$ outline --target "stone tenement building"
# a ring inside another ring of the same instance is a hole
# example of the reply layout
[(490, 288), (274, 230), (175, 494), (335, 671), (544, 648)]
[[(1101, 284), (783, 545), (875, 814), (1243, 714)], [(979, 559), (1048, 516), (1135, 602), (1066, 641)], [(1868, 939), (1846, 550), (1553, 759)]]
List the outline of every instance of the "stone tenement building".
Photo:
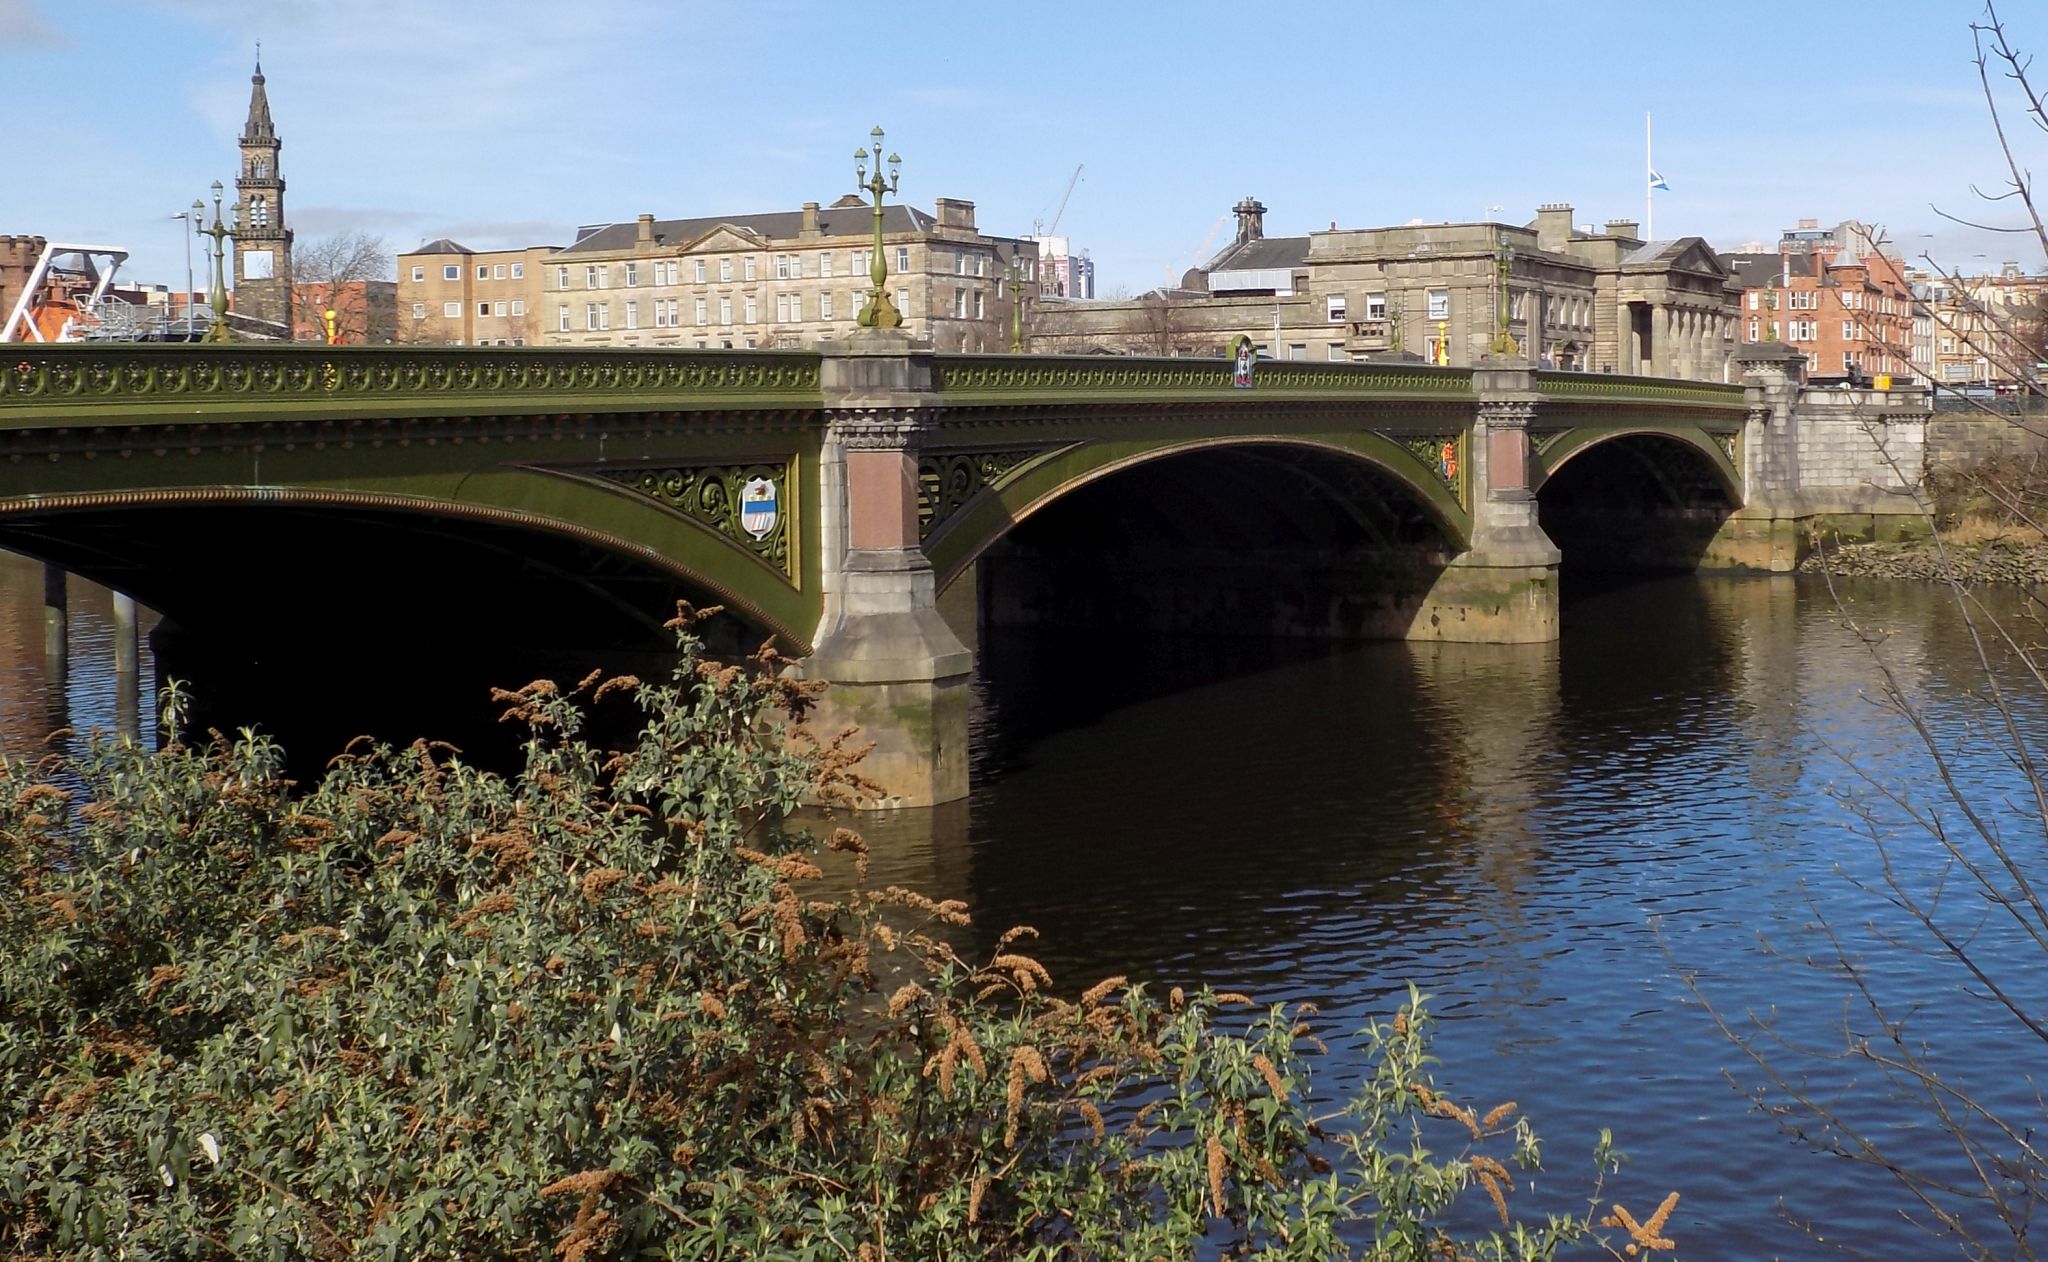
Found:
[(240, 140), (241, 168), (235, 184), (240, 210), (234, 226), (233, 312), (239, 317), (272, 327), (251, 331), (289, 339), (293, 325), (292, 249), (294, 234), (287, 221), (279, 155), (282, 146), (271, 116), (260, 61), (255, 68), (247, 120)]
[[(635, 222), (583, 228), (574, 243), (548, 257), (536, 297), (542, 307), (540, 341), (556, 345), (635, 345), (708, 348), (795, 347), (838, 339), (850, 334), (870, 290), (873, 206), (850, 194), (826, 208), (810, 202), (797, 211), (663, 220), (642, 213)], [(934, 216), (907, 204), (884, 207), (883, 237), (889, 289), (910, 336), (945, 351), (1000, 351), (1010, 347), (1010, 305), (1020, 282), (1028, 296), (1037, 286), (1037, 249), (1030, 241), (986, 235), (977, 230), (972, 202), (940, 197)]]
[(1546, 205), (1529, 226), (1479, 223), (1336, 229), (1294, 237), (1266, 237), (1263, 205), (1248, 197), (1236, 205), (1236, 239), (1207, 263), (1187, 273), (1180, 288), (1123, 303), (1040, 303), (1030, 329), (1032, 349), (1213, 355), (1242, 333), (1280, 358), (1334, 360), (1405, 355), (1454, 366), (1473, 366), (1488, 356), (1498, 333), (1504, 259), (1509, 326), (1521, 356), (1550, 367), (1722, 381), (1729, 374), (1738, 304), (1725, 267), (1697, 236), (1644, 243), (1633, 221), (1611, 220), (1603, 233), (1574, 227), (1570, 205)]
[(2048, 358), (2048, 275), (2027, 275), (2017, 262), (2006, 262), (1996, 275), (1969, 277), (1916, 273), (1911, 278), (1922, 295), (1930, 346), (1922, 361), (1939, 384), (2008, 388), (2039, 384), (2047, 375), (2038, 365)]
[(1723, 253), (1720, 259), (1743, 289), (1738, 335), (1744, 345), (1781, 341), (1805, 355), (1810, 375), (1870, 380), (1884, 374), (1900, 379), (1914, 373), (1914, 297), (1900, 260), (1878, 250), (1867, 227), (1849, 220), (1831, 232), (1818, 229), (1816, 220), (1808, 219), (1782, 235), (1777, 250)]
[(539, 342), (541, 266), (559, 247), (537, 246), (497, 251), (476, 251), (443, 237), (397, 257), (396, 340), (406, 344), (439, 345), (524, 345)]

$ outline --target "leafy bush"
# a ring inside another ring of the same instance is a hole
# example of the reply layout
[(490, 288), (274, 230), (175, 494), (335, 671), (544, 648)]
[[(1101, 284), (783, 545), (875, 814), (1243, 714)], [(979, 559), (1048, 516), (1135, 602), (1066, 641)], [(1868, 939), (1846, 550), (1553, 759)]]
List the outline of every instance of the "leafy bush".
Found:
[[(1166, 1258), (1256, 1252), (1287, 1258), (1544, 1257), (1590, 1230), (1589, 1211), (1454, 1239), (1460, 1197), (1510, 1225), (1511, 1161), (1534, 1165), (1537, 1141), (1505, 1105), (1481, 1115), (1435, 1093), (1419, 1002), (1369, 1033), (1371, 1075), (1351, 1104), (1318, 1114), (1307, 1016), (1221, 994), (1154, 996), (1117, 978), (1062, 999), (1011, 934), (988, 962), (970, 966), (944, 940), (963, 908), (865, 882), (861, 840), (842, 828), (827, 840), (858, 869), (852, 892), (826, 899), (809, 840), (785, 822), (799, 802), (857, 788), (854, 753), (801, 730), (812, 693), (767, 652), (742, 668), (706, 662), (686, 613), (676, 677), (660, 687), (594, 676), (569, 693), (542, 682), (502, 697), (527, 732), (524, 772), (511, 780), (469, 768), (447, 747), (351, 748), (308, 790), (283, 779), (278, 748), (255, 734), (147, 753), (128, 743), (96, 743), (78, 761), (0, 767), (0, 1250), (22, 1258), (451, 1258)], [(632, 699), (647, 717), (634, 747), (605, 754), (578, 736), (587, 713)], [(1669, 1203), (1646, 1224), (1616, 1214), (1637, 1247), (1656, 1247)]]

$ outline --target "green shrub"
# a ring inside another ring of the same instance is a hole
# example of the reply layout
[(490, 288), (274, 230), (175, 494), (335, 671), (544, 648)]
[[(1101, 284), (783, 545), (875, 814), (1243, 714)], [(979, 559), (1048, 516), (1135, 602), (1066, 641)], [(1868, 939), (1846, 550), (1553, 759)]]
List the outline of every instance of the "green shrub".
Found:
[[(1510, 1161), (1533, 1165), (1537, 1143), (1507, 1106), (1480, 1116), (1434, 1092), (1419, 1002), (1368, 1033), (1371, 1075), (1351, 1104), (1319, 1113), (1307, 1016), (1227, 995), (1155, 996), (1116, 978), (1064, 999), (1011, 935), (984, 964), (961, 960), (943, 936), (962, 908), (866, 883), (860, 838), (842, 828), (827, 841), (863, 870), (851, 893), (825, 899), (808, 840), (785, 823), (800, 801), (858, 788), (849, 749), (804, 734), (811, 693), (766, 652), (743, 668), (705, 662), (686, 614), (676, 677), (660, 687), (593, 677), (568, 693), (542, 682), (502, 697), (528, 733), (523, 773), (510, 779), (475, 771), (446, 747), (353, 748), (303, 791), (281, 777), (278, 748), (250, 732), (197, 747), (96, 743), (79, 760), (0, 764), (0, 1247), (17, 1257), (109, 1258), (911, 1258), (1542, 1257), (1589, 1232), (1589, 1216), (1512, 1223)], [(591, 709), (632, 703), (647, 716), (636, 746), (605, 754), (578, 737)], [(1444, 1224), (1460, 1195), (1500, 1221), (1501, 1233), (1458, 1240)], [(1639, 1244), (1654, 1244), (1669, 1206), (1649, 1224), (1624, 1223)]]

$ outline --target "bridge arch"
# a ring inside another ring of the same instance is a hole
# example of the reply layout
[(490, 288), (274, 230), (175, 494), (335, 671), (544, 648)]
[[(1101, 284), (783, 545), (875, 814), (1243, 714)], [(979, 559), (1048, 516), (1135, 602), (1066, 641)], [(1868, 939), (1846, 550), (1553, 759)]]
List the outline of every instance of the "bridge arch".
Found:
[(1331, 470), (1350, 469), (1374, 478), (1385, 491), (1393, 492), (1430, 522), (1451, 552), (1463, 551), (1469, 544), (1471, 517), (1461, 500), (1457, 466), (1465, 459), (1461, 443), (1453, 453), (1453, 478), (1447, 481), (1430, 471), (1418, 454), (1382, 435), (1362, 432), (1313, 435), (1253, 435), (1085, 442), (1056, 448), (1026, 461), (933, 528), (924, 541), (942, 591), (973, 566), (980, 557), (1022, 523), (1088, 486), (1159, 462), (1202, 452), (1295, 451), (1325, 457)]
[(1728, 519), (1744, 502), (1742, 479), (1735, 460), (1734, 435), (1719, 436), (1694, 426), (1616, 426), (1565, 430), (1538, 448), (1532, 478), (1540, 524), (1559, 549), (1566, 571), (1685, 572), (1698, 569)]
[(1447, 479), (1423, 464), (1422, 454), (1381, 435), (1160, 436), (1138, 441), (1074, 444), (1022, 463), (957, 509), (926, 536), (940, 589), (971, 586), (977, 627), (1032, 625), (1054, 629), (1245, 635), (1313, 639), (1382, 639), (1403, 637), (1442, 570), (1468, 543), (1471, 522), (1460, 501), (1463, 443), (1452, 439)]

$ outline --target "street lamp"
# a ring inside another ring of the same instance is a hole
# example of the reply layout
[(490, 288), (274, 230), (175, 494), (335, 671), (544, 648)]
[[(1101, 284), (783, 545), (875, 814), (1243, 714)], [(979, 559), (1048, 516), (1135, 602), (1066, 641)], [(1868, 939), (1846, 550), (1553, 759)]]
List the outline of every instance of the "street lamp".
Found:
[(174, 214), (169, 218), (187, 223), (190, 230), (180, 229), (185, 248), (186, 282), (182, 303), (184, 311), (186, 340), (190, 342), (193, 331), (193, 271), (191, 251), (192, 237), (198, 232), (203, 204), (196, 199), (191, 208)]
[[(221, 203), (224, 187), (218, 179), (211, 184), (214, 206), (214, 222), (210, 228), (201, 229), (201, 234), (213, 238), (213, 266), (210, 302), (213, 308), (213, 320), (204, 339), (208, 342), (224, 342), (232, 339), (224, 316), (227, 304), (224, 264), (224, 241), (234, 234), (222, 221)], [(229, 206), (229, 213), (238, 220), (242, 210), (242, 204), (238, 201)], [(195, 201), (195, 208), (203, 210), (203, 206)]]
[(868, 176), (869, 149), (858, 149), (855, 154), (857, 186), (873, 196), (873, 242), (870, 276), (873, 288), (869, 301), (857, 315), (857, 323), (860, 327), (891, 329), (901, 327), (903, 317), (886, 293), (887, 268), (883, 240), (883, 196), (897, 192), (901, 158), (892, 152), (886, 160), (889, 170), (888, 179), (883, 178), (882, 140), (885, 132), (877, 125), (871, 132), (874, 175)]
[[(1512, 247), (1506, 234), (1502, 232), (1497, 239), (1496, 262), (1498, 279), (1497, 332), (1490, 349), (1496, 356), (1509, 357), (1517, 355), (1520, 349), (1510, 332), (1510, 280), (1513, 262)], [(1539, 313), (1532, 313), (1532, 328), (1536, 319), (1541, 319)]]
[(1007, 266), (1007, 278), (1010, 286), (1011, 306), (1011, 354), (1021, 354), (1024, 348), (1023, 317), (1024, 292), (1020, 284), (1023, 274), (1019, 259), (1014, 249)]

